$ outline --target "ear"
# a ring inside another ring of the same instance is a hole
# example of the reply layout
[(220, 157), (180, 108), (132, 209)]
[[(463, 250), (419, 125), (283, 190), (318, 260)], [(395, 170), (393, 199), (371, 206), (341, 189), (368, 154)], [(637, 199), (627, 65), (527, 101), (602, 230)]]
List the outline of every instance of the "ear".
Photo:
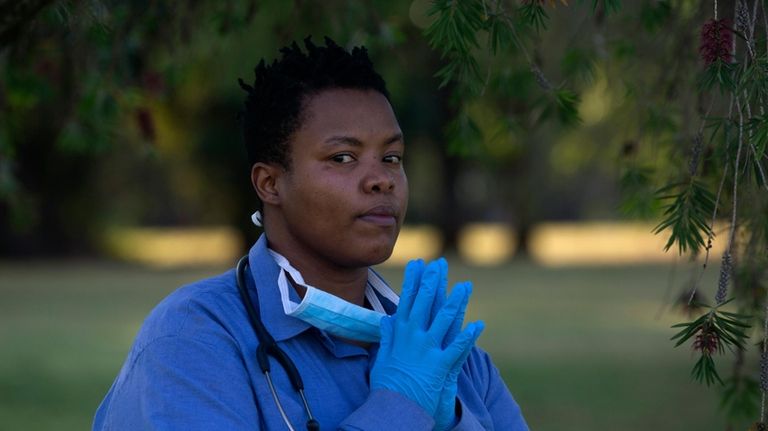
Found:
[(278, 178), (284, 173), (284, 169), (276, 164), (268, 164), (259, 162), (252, 165), (251, 176), (251, 182), (260, 199), (264, 204), (279, 205), (280, 197), (276, 186)]

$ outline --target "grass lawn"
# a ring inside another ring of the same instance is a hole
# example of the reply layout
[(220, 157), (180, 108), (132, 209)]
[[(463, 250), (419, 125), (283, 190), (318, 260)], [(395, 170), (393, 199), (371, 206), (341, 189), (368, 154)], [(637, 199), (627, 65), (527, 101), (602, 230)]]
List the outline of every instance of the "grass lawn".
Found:
[[(688, 373), (693, 363), (689, 347), (672, 348), (670, 326), (683, 318), (669, 311), (659, 316), (669, 279), (669, 266), (585, 267), (549, 269), (522, 262), (495, 268), (473, 268), (452, 263), (452, 280), (472, 279), (476, 286), (469, 310), (469, 319), (483, 319), (488, 327), (478, 343), (491, 353), (533, 430), (723, 430), (726, 422), (719, 412), (717, 394), (690, 381)], [(93, 412), (112, 382), (146, 313), (175, 287), (224, 269), (159, 270), (111, 263), (52, 262), (16, 264), (0, 263), (0, 430), (81, 430), (89, 428)], [(401, 269), (386, 268), (381, 271), (395, 286), (400, 283)], [(705, 291), (711, 295), (717, 274), (711, 270), (704, 278)], [(720, 371), (727, 376), (729, 364), (720, 362)], [(746, 429), (746, 423), (735, 429)]]

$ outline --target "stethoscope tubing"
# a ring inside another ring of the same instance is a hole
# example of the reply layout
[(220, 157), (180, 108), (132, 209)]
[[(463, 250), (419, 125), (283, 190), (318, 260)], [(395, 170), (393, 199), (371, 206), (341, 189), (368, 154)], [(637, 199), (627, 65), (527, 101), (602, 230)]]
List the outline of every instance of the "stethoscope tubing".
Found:
[[(299, 394), (308, 417), (307, 424), (307, 431), (319, 431), (319, 424), (313, 416), (305, 395), (303, 382), (295, 364), (274, 339), (264, 326), (258, 308), (254, 306), (246, 287), (246, 270), (249, 265), (247, 254), (238, 261), (236, 269), (236, 275), (237, 287), (252, 327), (259, 342), (256, 351), (257, 362), (267, 381), (271, 393), (283, 420), (290, 431), (295, 431), (290, 422), (275, 389), (270, 375), (271, 371), (269, 356), (273, 357), (284, 369), (293, 387)], [(258, 304), (258, 292), (254, 288), (254, 294)]]

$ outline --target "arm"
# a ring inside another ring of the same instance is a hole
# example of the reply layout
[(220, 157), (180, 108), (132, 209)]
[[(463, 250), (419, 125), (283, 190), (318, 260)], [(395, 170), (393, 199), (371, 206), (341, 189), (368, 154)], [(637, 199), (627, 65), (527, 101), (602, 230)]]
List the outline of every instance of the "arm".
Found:
[(462, 372), (463, 389), (473, 392), (479, 397), (463, 396), (460, 391), (458, 404), (461, 411), (459, 423), (452, 429), (458, 431), (481, 430), (488, 429), (483, 424), (493, 423), (493, 429), (515, 431), (528, 431), (528, 427), (522, 415), (519, 407), (507, 388), (498, 370), (492, 362), (489, 355), (480, 349), (474, 349)]
[(212, 429), (249, 430), (260, 429), (259, 415), (242, 359), (233, 346), (208, 344), (199, 340), (177, 335), (170, 335), (155, 339), (135, 354), (122, 372), (112, 394), (103, 422), (98, 429), (96, 423), (93, 429), (116, 430), (208, 430)]

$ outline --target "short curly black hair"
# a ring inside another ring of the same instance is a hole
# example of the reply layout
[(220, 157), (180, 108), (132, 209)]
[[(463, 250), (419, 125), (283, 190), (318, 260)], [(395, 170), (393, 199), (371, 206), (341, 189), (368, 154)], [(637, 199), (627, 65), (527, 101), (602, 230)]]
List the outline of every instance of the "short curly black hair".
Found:
[(255, 79), (252, 87), (239, 79), (239, 84), (247, 93), (244, 110), (240, 113), (245, 144), (251, 166), (258, 162), (277, 163), (286, 169), (290, 169), (288, 142), (291, 136), (301, 125), (303, 108), (308, 98), (324, 90), (337, 88), (348, 89), (375, 90), (389, 98), (384, 80), (374, 69), (365, 47), (354, 47), (350, 53), (325, 36), (325, 47), (315, 45), (308, 36), (304, 41), (307, 53), (302, 52), (296, 42), (280, 50), (282, 58), (269, 65), (262, 59), (255, 69)]

